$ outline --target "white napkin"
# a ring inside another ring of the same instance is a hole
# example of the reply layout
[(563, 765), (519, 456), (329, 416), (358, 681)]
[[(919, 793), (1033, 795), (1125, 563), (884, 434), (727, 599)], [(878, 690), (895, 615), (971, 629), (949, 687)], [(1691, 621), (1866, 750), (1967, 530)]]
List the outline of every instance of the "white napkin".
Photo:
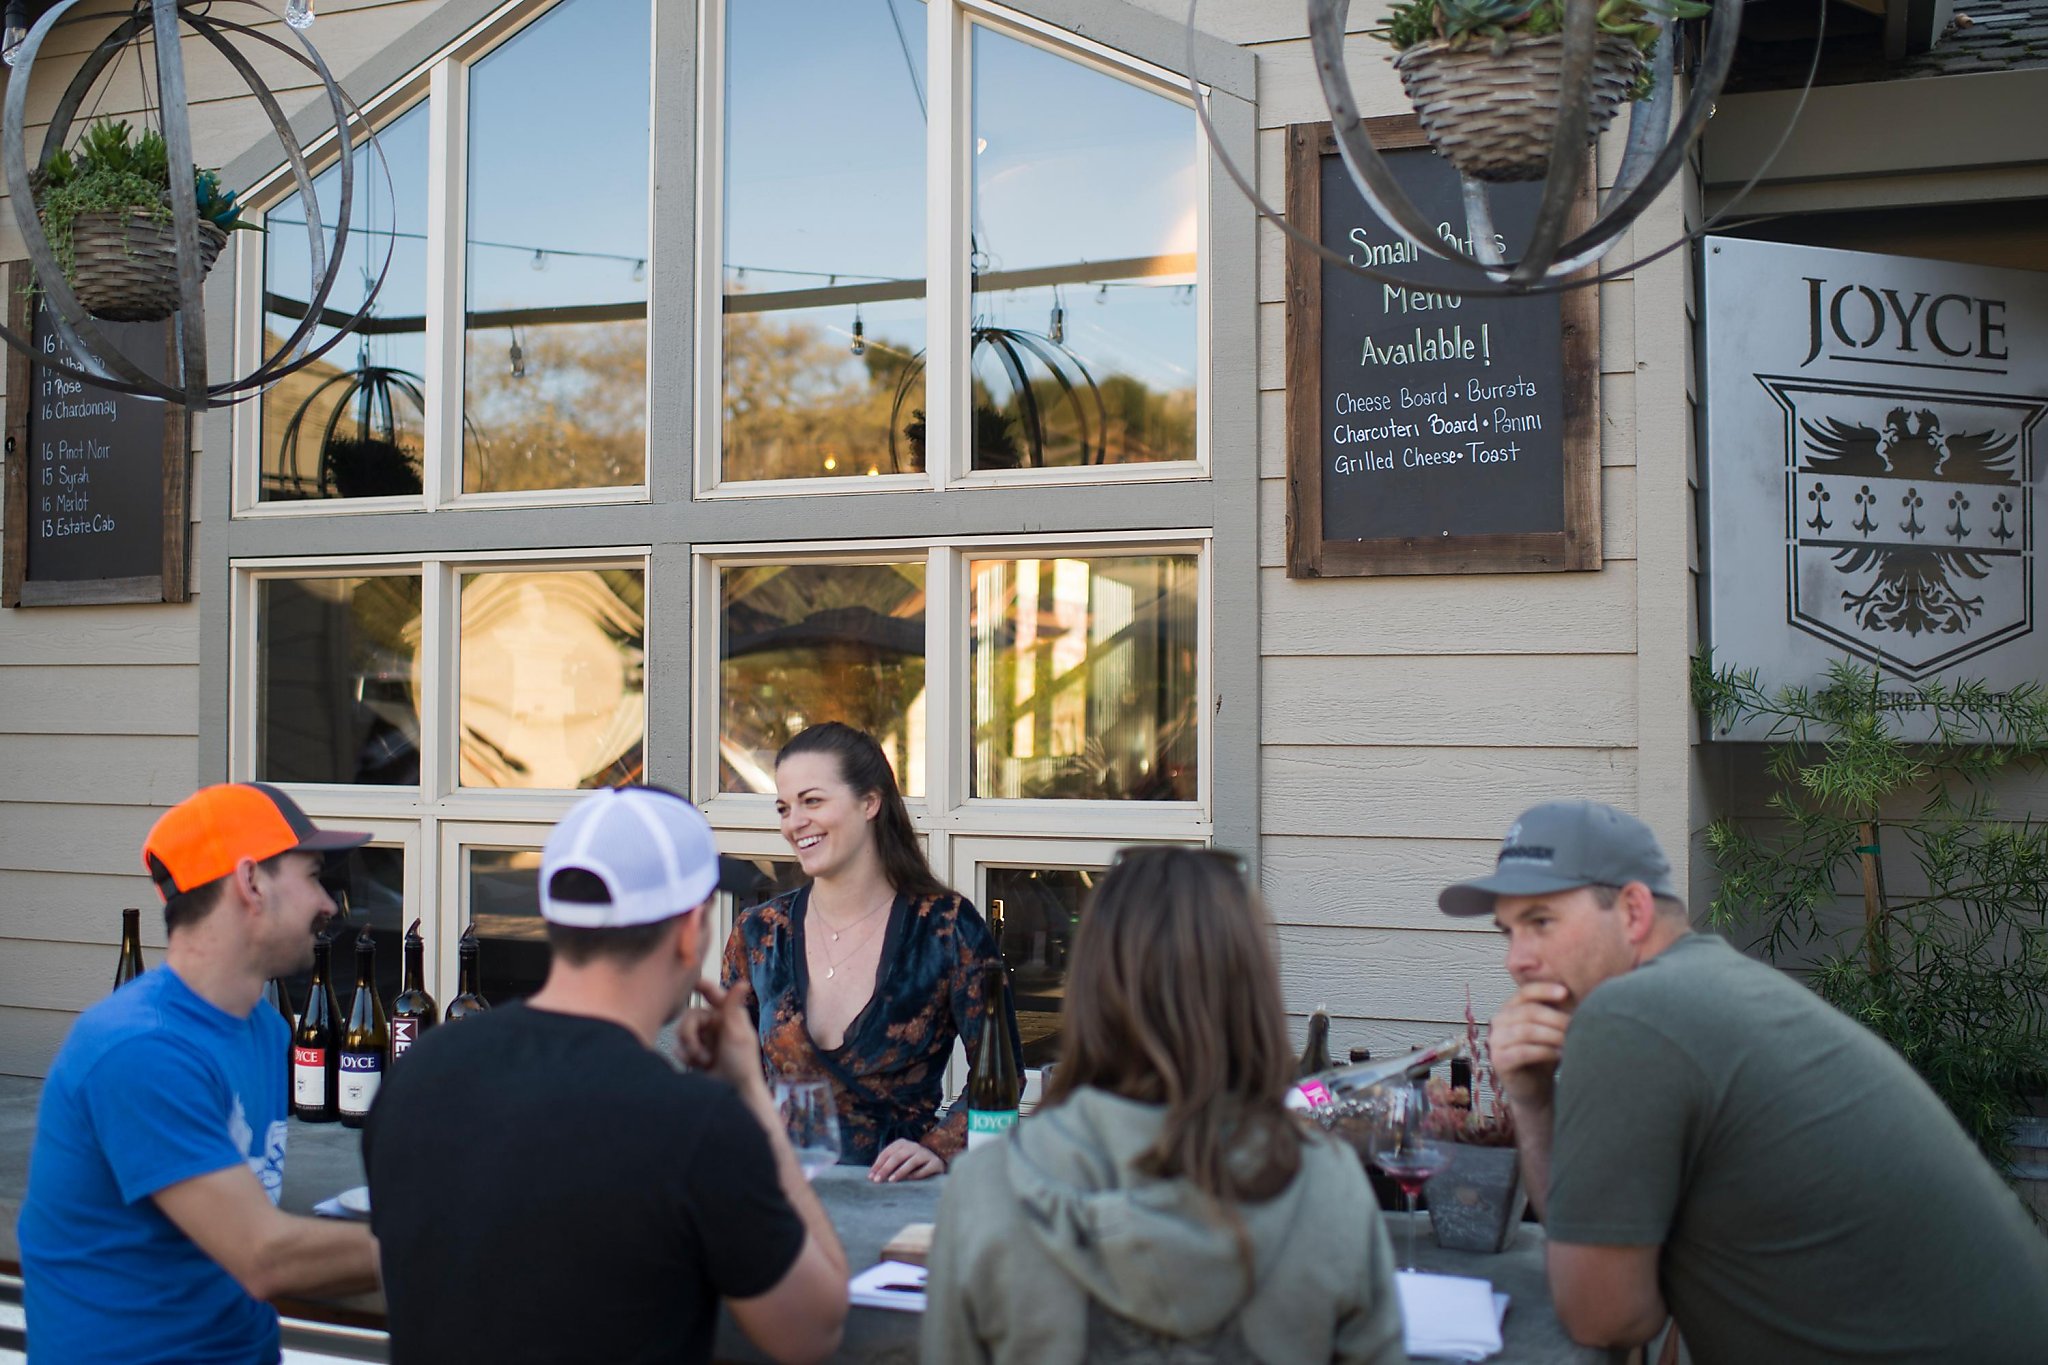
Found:
[(853, 1277), (849, 1284), (849, 1298), (853, 1305), (922, 1313), (926, 1306), (926, 1267), (896, 1261), (882, 1261)]
[(1488, 1280), (1405, 1271), (1396, 1276), (1403, 1314), (1406, 1350), (1411, 1357), (1471, 1362), (1486, 1359), (1502, 1350), (1501, 1326), (1508, 1304), (1508, 1295), (1494, 1292)]

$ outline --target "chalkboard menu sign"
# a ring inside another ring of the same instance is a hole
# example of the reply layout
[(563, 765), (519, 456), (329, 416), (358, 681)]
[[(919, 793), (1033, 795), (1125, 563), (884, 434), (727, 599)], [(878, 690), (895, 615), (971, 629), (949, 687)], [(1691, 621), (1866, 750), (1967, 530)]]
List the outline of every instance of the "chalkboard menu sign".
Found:
[[(187, 414), (175, 405), (114, 392), (29, 363), (11, 352), (8, 361), (4, 564), (0, 564), (0, 606), (180, 601), (185, 600)], [(10, 324), (17, 335), (27, 335), (39, 352), (63, 358), (69, 354), (49, 316), (45, 296), (28, 297), (20, 286), (30, 275), (24, 263), (7, 267)], [(154, 373), (164, 374), (171, 347), (170, 324), (100, 324), (124, 355)]]
[[(1293, 577), (1588, 569), (1599, 567), (1597, 289), (1527, 297), (1478, 296), (1457, 292), (1467, 273), (1413, 246), (1379, 219), (1358, 194), (1325, 122), (1289, 128), (1288, 217), (1334, 252), (1414, 283), (1408, 288), (1365, 279), (1290, 245), (1288, 264), (1288, 567)], [(1426, 145), (1413, 117), (1367, 121), (1375, 146), (1419, 210), (1460, 247), (1467, 232), (1459, 176)], [(1493, 187), (1492, 206), (1500, 248), (1511, 258), (1527, 244), (1541, 195), (1541, 183)], [(1592, 176), (1589, 167), (1581, 216), (1591, 217)]]

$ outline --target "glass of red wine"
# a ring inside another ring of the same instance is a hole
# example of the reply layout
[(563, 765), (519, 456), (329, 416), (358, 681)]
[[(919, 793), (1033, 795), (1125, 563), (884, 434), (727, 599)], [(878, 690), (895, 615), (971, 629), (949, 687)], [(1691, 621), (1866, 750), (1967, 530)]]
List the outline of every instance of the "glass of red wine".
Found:
[(1371, 1161), (1403, 1190), (1408, 1211), (1403, 1270), (1416, 1270), (1414, 1250), (1416, 1201), (1426, 1181), (1449, 1165), (1451, 1154), (1447, 1143), (1430, 1131), (1430, 1101), (1421, 1080), (1411, 1083), (1386, 1086), (1377, 1100), (1368, 1151)]

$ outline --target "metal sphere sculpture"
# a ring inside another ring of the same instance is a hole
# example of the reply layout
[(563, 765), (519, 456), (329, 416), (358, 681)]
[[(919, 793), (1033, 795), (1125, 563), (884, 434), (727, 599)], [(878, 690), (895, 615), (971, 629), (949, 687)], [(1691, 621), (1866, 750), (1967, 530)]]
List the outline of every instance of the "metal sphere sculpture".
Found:
[[(1065, 413), (1065, 426), (1072, 430), (1077, 464), (1094, 465), (1104, 462), (1109, 424), (1106, 405), (1096, 380), (1077, 354), (1054, 337), (1021, 329), (977, 324), (971, 328), (970, 371), (976, 357), (984, 353), (994, 358), (1019, 408), (1013, 423), (990, 404), (978, 402), (973, 405), (973, 443), (979, 453), (996, 457), (1003, 468), (1041, 468), (1056, 437), (1055, 413)], [(906, 468), (897, 442), (900, 429), (912, 450), (912, 468), (922, 467), (925, 451), (924, 415), (919, 411), (907, 425), (900, 420), (926, 363), (921, 349), (898, 377), (889, 420), (889, 452), (894, 473)], [(1050, 402), (1042, 398), (1028, 370), (1041, 369), (1051, 380)]]
[[(247, 399), (326, 353), (366, 317), (385, 276), (380, 272), (358, 311), (318, 346), (306, 346), (342, 269), (354, 203), (354, 153), (361, 110), (336, 83), (320, 55), (295, 28), (296, 48), (258, 29), (212, 16), (217, 5), (243, 5), (268, 18), (273, 12), (255, 0), (145, 0), (84, 59), (55, 107), (36, 166), (63, 147), (78, 111), (102, 73), (146, 33), (153, 39), (162, 128), (171, 173), (169, 187), (179, 297), (176, 376), (151, 374), (121, 353), (82, 304), (51, 249), (37, 210), (26, 145), (26, 108), (36, 57), (45, 38), (60, 24), (104, 20), (105, 12), (70, 17), (81, 0), (61, 0), (35, 22), (22, 43), (6, 93), (0, 155), (17, 227), (59, 335), (75, 363), (38, 353), (27, 339), (0, 326), (0, 338), (40, 366), (105, 389), (175, 403), (195, 412)], [(289, 337), (247, 374), (210, 384), (206, 359), (200, 223), (196, 198), (180, 31), (181, 25), (211, 45), (242, 78), (268, 118), (287, 158), (304, 204), (311, 278), (317, 282), (305, 316)], [(339, 201), (331, 256), (306, 154), (276, 98), (229, 35), (276, 49), (317, 75), (325, 93), (339, 152)], [(388, 241), (383, 265), (388, 272), (392, 246)], [(367, 143), (383, 162), (373, 136)]]
[[(1600, 0), (1565, 0), (1555, 124), (1535, 227), (1523, 254), (1511, 260), (1491, 248), (1496, 239), (1487, 181), (1461, 173), (1468, 244), (1446, 241), (1395, 180), (1364, 129), (1342, 53), (1351, 0), (1307, 0), (1310, 43), (1339, 151), (1352, 181), (1370, 208), (1415, 247), (1464, 269), (1473, 278), (1455, 287), (1473, 295), (1523, 295), (1580, 288), (1625, 275), (1669, 252), (1712, 225), (1702, 226), (1626, 264), (1593, 271), (1682, 168), (1710, 116), (1735, 59), (1742, 0), (1714, 0), (1707, 42), (1682, 110), (1673, 124), (1674, 23), (1663, 21), (1650, 61), (1650, 94), (1632, 104), (1625, 150), (1614, 183), (1589, 227), (1570, 233), (1572, 211), (1581, 191), (1595, 120)], [(1293, 225), (1262, 201), (1254, 185), (1228, 157), (1209, 118), (1205, 93), (1194, 78), (1196, 0), (1190, 0), (1188, 66), (1195, 109), (1218, 161), (1263, 217), (1325, 263), (1381, 283), (1426, 291), (1445, 286), (1357, 262), (1317, 241), (1310, 225)]]

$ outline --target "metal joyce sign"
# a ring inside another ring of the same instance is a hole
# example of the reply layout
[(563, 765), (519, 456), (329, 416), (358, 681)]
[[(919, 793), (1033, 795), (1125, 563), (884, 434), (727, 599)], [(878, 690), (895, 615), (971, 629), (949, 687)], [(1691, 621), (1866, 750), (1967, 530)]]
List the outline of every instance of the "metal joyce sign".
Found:
[(1757, 667), (1769, 685), (1814, 681), (1829, 661), (1847, 654), (1899, 679), (1977, 678), (1996, 688), (2048, 673), (2048, 632), (2036, 627), (2048, 566), (2035, 537), (2044, 511), (2042, 434), (2048, 411), (2048, 274), (1735, 239), (1709, 238), (1705, 250), (1709, 635), (1719, 662)]

